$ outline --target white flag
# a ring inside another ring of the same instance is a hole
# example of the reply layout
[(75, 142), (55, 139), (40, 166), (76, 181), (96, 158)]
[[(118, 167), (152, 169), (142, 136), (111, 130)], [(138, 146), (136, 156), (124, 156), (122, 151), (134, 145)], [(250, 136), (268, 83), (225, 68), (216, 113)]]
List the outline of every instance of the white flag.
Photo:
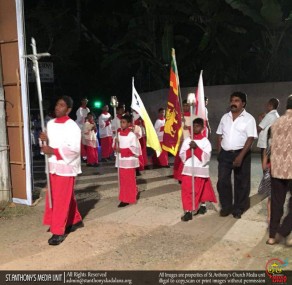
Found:
[(202, 131), (203, 136), (208, 137), (208, 133), (207, 122), (208, 118), (207, 117), (207, 111), (205, 103), (204, 87), (203, 83), (203, 79), (202, 75), (203, 71), (201, 69), (198, 85), (196, 92), (196, 116), (202, 118), (204, 121), (204, 128), (203, 133)]
[(203, 84), (202, 71), (201, 71), (199, 79), (198, 84), (196, 95), (196, 100), (197, 104), (196, 109), (196, 115), (201, 118), (205, 121), (206, 119), (206, 112), (205, 101), (204, 88)]
[(137, 112), (140, 116), (144, 122), (146, 131), (146, 142), (147, 146), (152, 148), (152, 149), (156, 151), (158, 158), (162, 151), (160, 143), (156, 132), (144, 105), (140, 97), (135, 88), (134, 83), (134, 77), (132, 80), (132, 99), (131, 108)]

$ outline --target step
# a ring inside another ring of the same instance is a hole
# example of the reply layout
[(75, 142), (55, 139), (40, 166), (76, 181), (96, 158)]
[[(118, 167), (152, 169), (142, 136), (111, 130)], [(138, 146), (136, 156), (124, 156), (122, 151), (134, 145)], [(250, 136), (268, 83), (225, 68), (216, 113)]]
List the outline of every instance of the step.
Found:
[[(117, 187), (117, 183), (118, 179), (117, 170), (112, 164), (110, 168), (109, 166), (105, 167), (91, 168), (85, 171), (80, 175), (77, 176), (75, 190), (82, 189), (90, 187), (98, 187), (98, 190), (104, 190)], [(162, 184), (167, 184), (171, 183), (172, 179), (172, 168), (162, 168), (158, 169), (152, 169), (141, 171), (142, 175), (137, 177), (137, 184), (142, 185), (159, 183), (160, 186), (162, 180), (171, 180)], [(35, 187), (41, 188), (46, 186), (46, 178), (45, 173), (40, 177), (35, 179), (34, 182)], [(145, 189), (145, 187), (142, 188)]]

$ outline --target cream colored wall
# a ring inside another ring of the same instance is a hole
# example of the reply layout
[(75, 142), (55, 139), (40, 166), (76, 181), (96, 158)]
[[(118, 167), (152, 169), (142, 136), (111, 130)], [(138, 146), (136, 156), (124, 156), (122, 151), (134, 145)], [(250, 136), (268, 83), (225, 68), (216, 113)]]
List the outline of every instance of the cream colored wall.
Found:
[[(211, 142), (214, 150), (216, 147), (216, 130), (222, 116), (228, 107), (230, 95), (235, 91), (240, 91), (245, 92), (248, 96), (247, 106), (246, 110), (254, 116), (257, 121), (258, 115), (264, 111), (265, 104), (270, 98), (275, 97), (280, 100), (280, 105), (278, 110), (281, 116), (285, 111), (287, 96), (292, 94), (292, 82), (276, 82), (274, 83), (244, 84), (238, 85), (204, 86), (205, 94), (209, 99), (208, 112), (209, 110), (209, 121), (212, 129)], [(140, 94), (143, 102), (153, 122), (156, 118), (157, 110), (161, 107), (167, 107), (168, 89), (164, 89)], [(195, 92), (196, 87), (190, 87), (188, 88), (181, 88), (182, 100), (186, 99), (188, 93)], [(253, 151), (258, 151), (255, 143), (253, 147)]]

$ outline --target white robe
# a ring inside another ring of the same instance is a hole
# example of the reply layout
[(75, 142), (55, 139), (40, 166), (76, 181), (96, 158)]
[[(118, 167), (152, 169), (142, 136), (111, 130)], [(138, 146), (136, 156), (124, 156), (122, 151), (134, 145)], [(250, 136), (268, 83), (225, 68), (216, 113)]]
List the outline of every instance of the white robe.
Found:
[[(131, 131), (127, 136), (123, 136), (119, 135), (119, 131), (118, 133), (119, 147), (122, 149), (129, 149), (133, 154), (133, 156), (129, 157), (122, 157), (120, 152), (118, 155), (119, 155), (118, 160), (116, 158), (116, 162), (115, 166), (118, 167), (118, 161), (119, 163), (119, 167), (122, 168), (135, 168), (139, 167), (139, 161), (138, 157), (142, 154), (140, 144), (135, 134)], [(113, 140), (113, 148), (114, 146), (115, 140)]]
[(109, 119), (111, 117), (110, 113), (104, 114), (103, 112), (99, 117), (98, 121), (99, 123), (99, 134), (100, 138), (111, 137), (112, 135), (112, 127), (110, 122), (107, 126), (106, 123)]
[(83, 126), (85, 122), (85, 120), (87, 116), (90, 111), (90, 109), (86, 107), (86, 108), (79, 107), (76, 113), (77, 118), (75, 122), (76, 122), (80, 129), (82, 129)]
[(161, 120), (162, 119), (157, 119), (154, 126), (156, 132), (159, 140), (161, 142), (163, 142), (164, 129), (162, 132), (161, 128), (164, 127), (165, 123), (165, 119)]
[(208, 139), (204, 137), (204, 138), (196, 140), (194, 140), (198, 147), (203, 151), (202, 156), (201, 155), (202, 160), (199, 160), (194, 154), (193, 159), (193, 168), (192, 165), (192, 158), (187, 158), (187, 152), (190, 148), (189, 144), (190, 144), (191, 140), (190, 136), (184, 140), (184, 141), (181, 148), (179, 153), (180, 157), (184, 164), (184, 167), (182, 173), (184, 175), (192, 176), (192, 172), (193, 172), (195, 177), (202, 177), (206, 178), (209, 177), (209, 166), (208, 164), (211, 158), (211, 154), (212, 148), (210, 143)]
[(50, 155), (48, 159), (49, 165), (49, 172), (61, 176), (76, 176), (81, 173), (80, 148), (81, 135), (81, 131), (77, 124), (71, 119), (69, 119), (63, 123), (55, 123), (55, 119), (48, 121), (47, 128), (47, 134), (49, 142), (49, 146), (53, 148), (58, 150), (63, 160), (57, 160), (56, 155)]

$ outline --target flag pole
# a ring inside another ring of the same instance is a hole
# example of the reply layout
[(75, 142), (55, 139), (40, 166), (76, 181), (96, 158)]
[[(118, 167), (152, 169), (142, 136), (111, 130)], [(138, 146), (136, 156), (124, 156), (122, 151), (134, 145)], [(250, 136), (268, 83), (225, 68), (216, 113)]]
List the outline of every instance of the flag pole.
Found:
[[(136, 146), (138, 149), (140, 145), (141, 153), (142, 156), (142, 150), (139, 140), (139, 133), (136, 134), (135, 131), (136, 128), (134, 118), (134, 114), (133, 112), (137, 112), (133, 109), (131, 110), (133, 110), (132, 115), (132, 126), (133, 132), (135, 135), (137, 139), (136, 142)], [(137, 172), (140, 173), (140, 161), (138, 156), (139, 165), (138, 170), (138, 172), (136, 167), (136, 175), (137, 177)], [(134, 85), (134, 77), (132, 77), (132, 89)], [(139, 131), (139, 127), (141, 131), (141, 138), (142, 136), (142, 130), (141, 130), (140, 126), (137, 126), (138, 131)], [(137, 189), (138, 193), (137, 191), (137, 196), (138, 198), (140, 194), (139, 193), (139, 189)], [(132, 92), (133, 94), (133, 89)]]
[[(110, 104), (113, 108), (114, 110), (115, 126), (116, 133), (115, 135), (115, 139), (118, 139), (118, 132), (117, 115), (116, 109), (118, 106), (118, 101), (116, 96), (111, 96), (111, 99)], [(118, 186), (120, 190), (120, 180), (119, 167), (119, 154), (117, 151), (116, 155), (117, 159), (118, 176)], [(115, 143), (116, 148), (119, 147), (119, 144), (116, 140)]]
[[(137, 138), (138, 141), (139, 139), (135, 132), (134, 118), (134, 114), (132, 111), (132, 128), (133, 132)], [(132, 89), (134, 85), (134, 77), (132, 77)], [(138, 147), (138, 145), (136, 144), (137, 149)], [(135, 111), (133, 108), (132, 110), (135, 112)], [(140, 161), (139, 164), (140, 166)]]
[(178, 90), (179, 98), (181, 113), (185, 124), (184, 111), (183, 113), (182, 101), (181, 92), (179, 79), (178, 74), (178, 70), (176, 61), (175, 50), (176, 49), (172, 48), (172, 54), (174, 62), (176, 69), (177, 72), (174, 74), (176, 74), (176, 78), (178, 85)]
[[(34, 38), (31, 38), (31, 43), (33, 54), (29, 55), (23, 56), (25, 58), (29, 58), (33, 63), (33, 69), (35, 74), (37, 87), (39, 105), (41, 122), (41, 126), (42, 132), (45, 132), (44, 116), (43, 111), (43, 106), (42, 93), (40, 77), (38, 60), (42, 57), (50, 56), (50, 54), (48, 53), (37, 53), (36, 42)], [(46, 173), (47, 179), (47, 188), (49, 204), (49, 208), (52, 208), (52, 204), (51, 189), (49, 171), (48, 158), (46, 154), (45, 156)]]
[[(193, 139), (193, 128), (194, 112), (193, 107), (196, 102), (195, 94), (193, 93), (189, 93), (188, 96), (187, 100), (190, 105), (191, 121), (191, 132), (190, 136), (191, 138), (191, 142)], [(194, 151), (192, 147), (191, 152), (192, 172), (192, 209), (194, 212), (195, 208), (195, 189), (194, 172)]]

